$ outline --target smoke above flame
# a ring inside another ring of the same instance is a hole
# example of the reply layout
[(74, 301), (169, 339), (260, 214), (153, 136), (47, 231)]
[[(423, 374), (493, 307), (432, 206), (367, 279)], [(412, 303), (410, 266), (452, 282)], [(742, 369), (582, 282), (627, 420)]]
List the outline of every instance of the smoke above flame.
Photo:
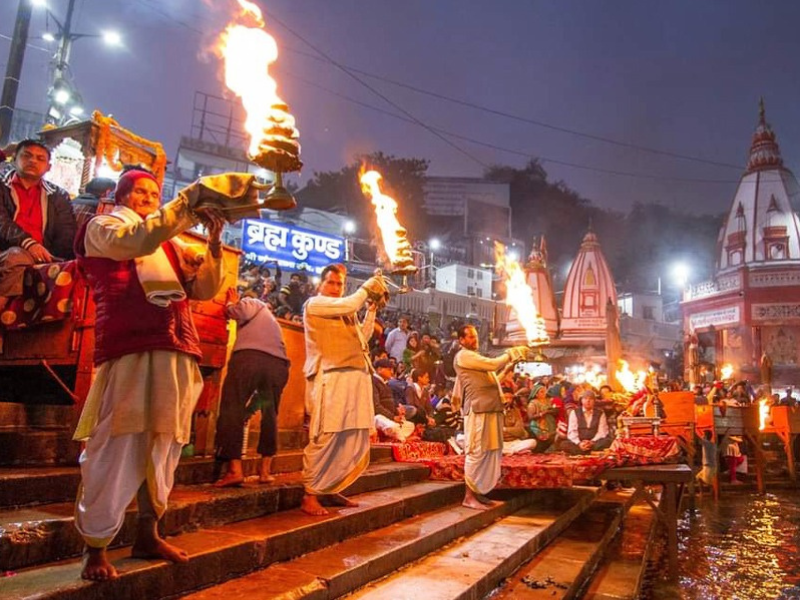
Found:
[(277, 82), (269, 75), (269, 67), (278, 59), (278, 47), (276, 41), (264, 28), (265, 24), (259, 6), (246, 0), (238, 0), (241, 10), (220, 36), (216, 50), (224, 60), (225, 85), (241, 99), (246, 113), (245, 129), (251, 137), (248, 151), (251, 156), (256, 156), (265, 130), (275, 120), (274, 113), (280, 113), (279, 118), (286, 121), (287, 117), (291, 122), (287, 124), (294, 128), (294, 119), (281, 108), (284, 104), (277, 92)]
[(518, 261), (510, 259), (506, 253), (505, 245), (495, 241), (495, 270), (503, 279), (506, 289), (505, 303), (512, 308), (525, 332), (529, 345), (541, 345), (549, 342), (549, 337), (546, 331), (544, 318), (539, 314), (533, 298), (533, 292), (527, 282), (525, 273)]

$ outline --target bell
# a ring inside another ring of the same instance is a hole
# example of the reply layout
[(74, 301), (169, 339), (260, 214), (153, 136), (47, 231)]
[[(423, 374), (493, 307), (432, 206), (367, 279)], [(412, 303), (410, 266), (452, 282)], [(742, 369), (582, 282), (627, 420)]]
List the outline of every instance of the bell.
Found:
[(279, 171), (275, 173), (275, 180), (272, 186), (265, 196), (261, 208), (275, 210), (279, 211), (292, 209), (296, 207), (297, 203), (295, 199), (283, 185), (282, 177), (282, 173)]

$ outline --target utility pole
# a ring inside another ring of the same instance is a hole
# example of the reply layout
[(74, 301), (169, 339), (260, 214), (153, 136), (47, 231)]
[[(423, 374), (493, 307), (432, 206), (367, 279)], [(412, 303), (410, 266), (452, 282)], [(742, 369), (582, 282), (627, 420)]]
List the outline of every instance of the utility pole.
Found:
[(17, 15), (10, 49), (8, 62), (0, 102), (0, 146), (7, 144), (10, 136), (12, 119), (14, 111), (28, 35), (33, 5), (31, 0), (19, 0)]

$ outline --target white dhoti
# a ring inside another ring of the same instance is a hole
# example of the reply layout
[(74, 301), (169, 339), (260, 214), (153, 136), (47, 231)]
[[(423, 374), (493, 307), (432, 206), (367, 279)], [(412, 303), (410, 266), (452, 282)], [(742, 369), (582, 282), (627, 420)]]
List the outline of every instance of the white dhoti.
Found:
[(504, 416), (502, 412), (477, 413), (471, 412), (465, 416), (464, 423), (465, 483), (474, 493), (484, 495), (495, 487), (500, 478), (503, 449), (503, 428)]
[(310, 411), (309, 442), (304, 450), (303, 463), (303, 481), (306, 493), (314, 495), (337, 494), (353, 483), (369, 465), (370, 455), (370, 432), (374, 419), (371, 376), (368, 372), (354, 369), (332, 371), (319, 374), (306, 383), (306, 405)]
[(143, 482), (147, 482), (148, 495), (156, 517), (163, 516), (174, 481), (174, 472), (179, 462), (182, 445), (189, 440), (192, 412), (202, 389), (202, 378), (195, 359), (185, 354), (166, 351), (154, 351), (129, 355), (101, 364), (91, 388), (74, 437), (80, 440), (89, 438), (80, 458), (82, 481), (76, 505), (75, 520), (77, 528), (89, 546), (98, 548), (107, 546), (120, 530), (126, 511)]
[(413, 422), (404, 420), (399, 423), (383, 415), (377, 414), (374, 421), (375, 428), (391, 439), (403, 442), (415, 432), (415, 425)]
[(536, 448), (537, 443), (536, 439), (515, 439), (517, 440), (503, 441), (502, 453), (505, 455), (510, 455), (529, 452)]

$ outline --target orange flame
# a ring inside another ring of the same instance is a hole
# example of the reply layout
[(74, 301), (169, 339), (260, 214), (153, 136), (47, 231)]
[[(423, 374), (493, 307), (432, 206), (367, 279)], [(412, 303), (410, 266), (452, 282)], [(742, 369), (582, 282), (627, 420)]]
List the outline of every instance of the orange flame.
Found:
[(371, 201), (375, 209), (378, 224), (386, 253), (392, 265), (406, 266), (412, 262), (409, 246), (406, 236), (406, 230), (402, 227), (397, 218), (398, 203), (392, 198), (381, 191), (380, 183), (382, 176), (379, 172), (372, 170), (362, 172), (359, 181), (363, 192)]
[(647, 372), (640, 370), (635, 373), (630, 370), (628, 362), (622, 359), (618, 361), (620, 368), (616, 372), (616, 378), (620, 385), (629, 393), (635, 393), (646, 387), (647, 378), (648, 376)]
[(505, 245), (495, 241), (495, 270), (503, 279), (506, 286), (506, 296), (505, 303), (513, 309), (519, 321), (526, 333), (529, 345), (539, 345), (548, 343), (549, 339), (543, 318), (539, 313), (533, 299), (533, 292), (527, 283), (525, 274), (518, 261), (510, 259), (505, 251)]
[[(273, 37), (263, 29), (264, 23), (261, 12), (257, 5), (246, 0), (238, 0), (242, 10), (232, 23), (228, 25), (220, 37), (217, 50), (224, 59), (225, 67), (225, 83), (228, 88), (241, 98), (246, 114), (245, 128), (250, 136), (249, 155), (256, 156), (259, 152), (259, 144), (263, 137), (264, 131), (274, 122), (282, 122), (286, 128), (295, 128), (294, 118), (282, 109), (286, 106), (277, 94), (277, 82), (269, 75), (269, 67), (278, 58), (278, 47)], [(248, 26), (254, 23), (257, 27)]]
[(732, 378), (734, 370), (734, 367), (729, 363), (723, 364), (720, 370), (722, 380), (727, 380)]
[(758, 412), (759, 410), (759, 430), (762, 431), (766, 428), (767, 424), (770, 419), (770, 407), (767, 398), (763, 398), (759, 400)]

